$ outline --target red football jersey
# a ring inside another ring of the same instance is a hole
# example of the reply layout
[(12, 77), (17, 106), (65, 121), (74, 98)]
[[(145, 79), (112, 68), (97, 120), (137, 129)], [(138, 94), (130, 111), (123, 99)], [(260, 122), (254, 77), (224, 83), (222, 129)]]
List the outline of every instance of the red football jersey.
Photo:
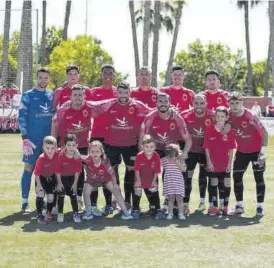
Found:
[(99, 166), (95, 166), (94, 163), (93, 158), (90, 156), (81, 156), (87, 176), (87, 182), (91, 183), (94, 182), (106, 183), (107, 182), (112, 181), (112, 177), (115, 176), (114, 172), (108, 160), (102, 161)]
[(176, 89), (175, 89), (170, 86), (159, 89), (161, 93), (162, 91), (170, 96), (171, 104), (175, 106), (180, 112), (190, 109), (192, 106), (193, 99), (195, 95), (195, 93), (191, 90), (186, 88)]
[(236, 143), (233, 131), (234, 130), (230, 130), (227, 134), (223, 134), (219, 132), (216, 130), (214, 125), (210, 125), (212, 126), (208, 127), (205, 133), (204, 144), (204, 148), (208, 149), (209, 151), (211, 161), (214, 167), (213, 173), (214, 172), (226, 172), (226, 169), (229, 162), (229, 151), (232, 149), (236, 148)]
[(176, 116), (172, 115), (171, 116), (172, 119), (165, 120), (160, 117), (158, 111), (154, 111), (147, 115), (142, 125), (142, 134), (150, 134), (156, 140), (157, 150), (164, 151), (166, 146), (171, 143), (176, 143), (181, 140), (183, 140), (186, 135), (188, 135), (188, 131), (185, 122), (181, 116), (177, 112)]
[(146, 189), (151, 187), (155, 172), (157, 174), (161, 173), (161, 161), (159, 156), (155, 151), (153, 154), (151, 158), (149, 160), (143, 151), (136, 156), (136, 158), (134, 166), (134, 170), (140, 172), (141, 183), (141, 187)]
[(231, 120), (233, 131), (234, 129), (235, 136), (238, 146), (237, 150), (240, 152), (245, 153), (259, 152), (261, 150), (262, 144), (262, 134), (265, 130), (264, 126), (262, 124), (259, 120), (257, 116), (253, 115), (251, 110), (244, 108), (244, 114), (241, 116), (235, 116), (230, 113), (229, 118), (230, 122)]
[(48, 158), (48, 156), (44, 153), (40, 155), (36, 163), (34, 172), (35, 176), (42, 176), (48, 178), (52, 176), (55, 172), (57, 162), (58, 158), (59, 152), (55, 152), (55, 153), (52, 159)]
[(190, 150), (190, 152), (199, 153), (204, 153), (203, 143), (204, 139), (204, 134), (206, 130), (209, 126), (213, 125), (214, 115), (214, 113), (210, 110), (205, 111), (205, 115), (200, 117), (196, 115), (193, 109), (192, 109), (187, 112), (182, 114), (183, 119), (184, 119), (187, 126), (189, 132), (192, 138), (192, 146)]
[[(99, 101), (106, 100), (114, 98), (116, 98), (117, 94), (116, 92), (116, 88), (114, 87), (111, 89), (106, 89), (102, 87), (97, 87), (90, 90), (90, 100), (95, 101)], [(91, 135), (91, 137), (104, 138), (106, 133), (107, 121), (107, 114), (103, 114), (98, 117), (94, 118), (92, 126)]]
[(135, 100), (131, 100), (125, 105), (121, 105), (117, 100), (107, 112), (107, 131), (105, 137), (105, 143), (112, 146), (122, 147), (123, 146), (129, 147), (137, 144), (137, 140), (140, 132), (140, 126), (146, 114), (150, 112), (150, 109), (141, 102)]
[[(58, 108), (68, 101), (70, 100), (71, 94), (71, 88), (67, 87), (63, 88), (62, 87), (57, 89), (54, 92), (53, 109), (54, 110)], [(90, 100), (91, 98), (89, 89), (86, 89), (85, 92), (85, 98), (86, 100)]]
[(155, 88), (151, 88), (150, 90), (143, 90), (139, 87), (134, 89), (131, 91), (131, 98), (133, 98), (142, 102), (146, 105), (151, 108), (155, 108), (156, 106), (156, 99), (158, 92), (159, 91)]
[(65, 153), (61, 154), (60, 154), (57, 161), (55, 172), (56, 174), (60, 174), (62, 176), (74, 176), (76, 172), (77, 173), (80, 173), (82, 170), (81, 159), (76, 159), (67, 157)]
[(216, 92), (214, 93), (213, 94), (211, 90), (207, 90), (203, 92), (207, 100), (207, 108), (214, 111), (218, 106), (223, 106), (228, 108), (229, 107), (228, 100), (229, 92), (220, 89)]

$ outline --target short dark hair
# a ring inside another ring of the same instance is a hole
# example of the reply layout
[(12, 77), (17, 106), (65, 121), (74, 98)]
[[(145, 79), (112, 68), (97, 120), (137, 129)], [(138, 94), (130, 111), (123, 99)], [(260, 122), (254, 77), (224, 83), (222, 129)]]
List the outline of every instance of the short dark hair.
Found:
[(144, 136), (142, 141), (142, 145), (143, 145), (147, 144), (152, 143), (156, 144), (155, 140), (151, 135), (147, 134), (145, 135)]
[(40, 67), (37, 71), (36, 75), (37, 73), (37, 77), (39, 73), (48, 73), (46, 74), (50, 75), (50, 71), (49, 68), (45, 67)]
[(213, 69), (208, 71), (205, 73), (205, 77), (206, 79), (208, 75), (215, 75), (219, 78), (217, 79), (220, 79), (220, 77), (219, 73), (215, 70), (214, 71)]
[(76, 70), (78, 73), (79, 75), (80, 71), (80, 70), (78, 66), (74, 64), (71, 64), (67, 66), (66, 69), (66, 74), (68, 74), (68, 72), (72, 70)]
[(103, 69), (108, 69), (106, 68), (111, 69), (112, 69), (114, 73), (115, 71), (115, 69), (113, 65), (109, 64), (106, 64), (102, 66), (101, 71), (102, 72), (105, 70)]
[(77, 139), (76, 135), (72, 133), (68, 133), (64, 138), (64, 143), (66, 146), (67, 142), (75, 141), (75, 143), (77, 143)]
[(156, 97), (156, 102), (159, 98), (160, 97), (167, 97), (170, 101), (170, 96), (167, 94), (163, 92), (161, 92), (157, 94)]
[(84, 91), (85, 90), (83, 85), (79, 84), (74, 84), (76, 85), (73, 85), (71, 89), (71, 93), (76, 90), (83, 90)]
[(124, 82), (120, 82), (117, 86), (117, 90), (119, 88), (125, 89), (129, 89), (130, 91), (130, 86), (129, 82), (125, 81), (122, 81)]
[(224, 106), (218, 106), (215, 111), (215, 115), (217, 112), (223, 112), (227, 117), (229, 115), (228, 108), (227, 108)]
[(184, 67), (182, 66), (177, 65), (172, 67), (172, 72), (175, 71), (184, 71)]
[(237, 91), (232, 91), (234, 92), (231, 92), (228, 98), (229, 102), (231, 100), (242, 100), (243, 96), (241, 95), (243, 94)]

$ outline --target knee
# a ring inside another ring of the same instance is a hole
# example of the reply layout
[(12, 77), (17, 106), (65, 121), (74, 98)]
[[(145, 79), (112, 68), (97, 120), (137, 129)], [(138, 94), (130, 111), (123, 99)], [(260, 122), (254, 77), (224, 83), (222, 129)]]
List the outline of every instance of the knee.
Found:
[(129, 171), (133, 171), (134, 169), (134, 167), (132, 166), (126, 165), (126, 169)]
[(211, 186), (218, 186), (218, 178), (211, 178)]
[(52, 194), (48, 194), (47, 197), (47, 202), (49, 203), (53, 203), (54, 197), (54, 195)]
[(177, 202), (182, 202), (183, 201), (183, 197), (180, 195), (176, 195), (176, 198)]
[(171, 202), (173, 201), (174, 203), (175, 199), (175, 195), (169, 195), (168, 197), (168, 201)]
[(43, 190), (39, 190), (41, 191), (36, 192), (36, 196), (39, 198), (44, 198), (45, 195)]
[(225, 187), (231, 187), (231, 179), (230, 178), (226, 178), (225, 177), (224, 182)]

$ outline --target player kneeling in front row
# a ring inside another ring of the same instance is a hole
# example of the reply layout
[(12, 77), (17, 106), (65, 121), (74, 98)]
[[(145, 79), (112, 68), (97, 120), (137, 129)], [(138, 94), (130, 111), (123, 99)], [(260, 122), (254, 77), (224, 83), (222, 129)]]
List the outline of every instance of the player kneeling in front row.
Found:
[(146, 195), (150, 205), (154, 207), (157, 212), (155, 218), (160, 219), (165, 218), (164, 214), (160, 208), (160, 200), (159, 196), (157, 178), (161, 171), (161, 161), (159, 155), (155, 152), (156, 144), (153, 138), (149, 135), (145, 135), (142, 142), (143, 151), (138, 154), (136, 158), (134, 167), (135, 173), (135, 194), (133, 200), (133, 210), (134, 210), (132, 215), (134, 219), (139, 219), (140, 211), (140, 202), (143, 188)]
[[(211, 216), (215, 216), (221, 213), (224, 215), (228, 215), (228, 206), (229, 198), (231, 190), (230, 179), (230, 174), (232, 163), (233, 155), (233, 151), (236, 147), (236, 143), (232, 128), (228, 133), (223, 133), (222, 130), (224, 127), (225, 123), (228, 119), (228, 109), (222, 106), (216, 109), (215, 120), (215, 124), (211, 126), (206, 130), (204, 142), (204, 147), (206, 151), (207, 166), (209, 179), (211, 185), (210, 189), (212, 197), (213, 205), (209, 208), (208, 213)], [(220, 192), (224, 192), (224, 206), (221, 212), (218, 208), (218, 187)]]
[(77, 150), (77, 140), (75, 134), (68, 134), (64, 139), (65, 148), (63, 152), (59, 155), (56, 168), (56, 174), (58, 182), (57, 188), (58, 194), (58, 211), (57, 222), (60, 223), (64, 222), (64, 216), (63, 211), (65, 195), (69, 196), (71, 203), (73, 211), (73, 219), (75, 223), (80, 223), (81, 219), (78, 213), (77, 192), (77, 184), (80, 172), (82, 171), (81, 161), (80, 157), (74, 157)]
[(81, 156), (87, 176), (84, 188), (84, 200), (86, 209), (86, 213), (83, 217), (84, 220), (89, 220), (93, 218), (90, 196), (93, 191), (98, 191), (98, 187), (103, 186), (107, 188), (111, 192), (112, 192), (116, 199), (118, 204), (121, 208), (123, 212), (122, 219), (127, 220), (132, 219), (132, 217), (129, 210), (127, 210), (118, 184), (117, 183), (115, 174), (105, 154), (102, 143), (98, 141), (94, 141), (90, 143), (88, 156)]
[(55, 168), (57, 161), (58, 157), (58, 153), (56, 151), (57, 146), (57, 142), (55, 138), (51, 136), (46, 136), (43, 141), (43, 147), (44, 153), (40, 155), (39, 159), (37, 160), (34, 172), (35, 176), (35, 181), (36, 201), (37, 215), (37, 221), (40, 225), (46, 223), (43, 214), (42, 216), (43, 204), (44, 204), (43, 200), (46, 193), (47, 203), (46, 221), (52, 220), (52, 213), (54, 194), (57, 183), (57, 180), (55, 174)]

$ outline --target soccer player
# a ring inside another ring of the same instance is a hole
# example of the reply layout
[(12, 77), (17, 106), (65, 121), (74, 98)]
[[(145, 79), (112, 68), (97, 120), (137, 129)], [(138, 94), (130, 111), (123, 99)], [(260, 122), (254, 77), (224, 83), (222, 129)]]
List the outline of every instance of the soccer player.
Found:
[(47, 88), (50, 80), (50, 70), (44, 67), (37, 70), (37, 83), (36, 87), (22, 94), (19, 110), (19, 127), (23, 141), (23, 161), (25, 164), (23, 174), (21, 180), (22, 202), (22, 212), (30, 212), (28, 200), (31, 183), (31, 178), (35, 163), (42, 151), (42, 146), (44, 137), (50, 135), (51, 129), (53, 96), (53, 92)]
[(214, 216), (219, 215), (220, 212), (218, 206), (218, 188), (225, 188), (221, 189), (224, 193), (224, 202), (222, 212), (223, 215), (228, 215), (228, 208), (229, 198), (231, 190), (230, 173), (232, 164), (233, 154), (233, 149), (236, 148), (236, 144), (234, 134), (232, 128), (228, 133), (224, 133), (223, 129), (228, 118), (229, 113), (226, 107), (221, 106), (216, 109), (215, 118), (215, 124), (214, 124), (207, 128), (205, 135), (204, 142), (204, 146), (206, 154), (208, 175), (211, 186), (210, 189), (212, 195), (213, 207), (210, 208), (208, 213), (210, 216)]
[(77, 184), (80, 172), (82, 171), (81, 161), (80, 157), (76, 160), (74, 156), (77, 149), (77, 140), (75, 134), (69, 134), (64, 138), (65, 148), (64, 152), (59, 154), (58, 158), (55, 172), (57, 177), (58, 185), (57, 183), (58, 199), (58, 210), (57, 223), (64, 223), (64, 216), (63, 211), (65, 195), (69, 196), (71, 203), (73, 211), (73, 221), (76, 223), (80, 223), (81, 219), (78, 213), (78, 207), (76, 195), (77, 193)]
[(151, 206), (155, 207), (156, 213), (155, 219), (159, 219), (166, 218), (160, 207), (160, 200), (158, 188), (157, 178), (159, 173), (161, 173), (161, 163), (159, 155), (155, 152), (156, 146), (154, 139), (149, 135), (145, 135), (142, 141), (143, 150), (137, 155), (134, 166), (135, 174), (135, 185), (134, 183), (135, 190), (135, 194), (133, 200), (133, 211), (132, 215), (134, 219), (139, 219), (140, 211), (140, 202), (142, 194), (142, 190), (143, 188), (149, 202)]
[(192, 90), (188, 89), (183, 86), (184, 78), (184, 68), (181, 66), (173, 66), (171, 75), (172, 81), (172, 85), (160, 89), (160, 91), (169, 95), (171, 104), (175, 106), (180, 112), (187, 110), (192, 107), (193, 98), (195, 94)]
[[(73, 65), (68, 65), (66, 69), (67, 81), (63, 86), (64, 87), (57, 88), (54, 92), (54, 96), (53, 109), (55, 110), (62, 106), (65, 103), (70, 100), (70, 92), (73, 85), (78, 84), (78, 83), (80, 79), (80, 70), (78, 66), (71, 64)], [(86, 99), (90, 101), (90, 92), (88, 88), (87, 87), (85, 91)]]
[(192, 189), (192, 180), (195, 168), (198, 163), (200, 167), (199, 176), (199, 181), (200, 203), (197, 209), (197, 211), (203, 212), (206, 209), (205, 204), (205, 199), (207, 184), (207, 177), (205, 168), (206, 164), (206, 160), (205, 151), (203, 147), (204, 135), (206, 129), (213, 124), (214, 113), (211, 110), (207, 109), (207, 104), (205, 96), (202, 94), (196, 94), (193, 101), (193, 106), (190, 110), (186, 111), (181, 114), (186, 123), (187, 127), (192, 139), (192, 145), (186, 160), (187, 168), (187, 175), (185, 179), (185, 189), (184, 206), (185, 214), (189, 214), (189, 206), (190, 196)]
[(226, 91), (220, 89), (220, 77), (218, 72), (214, 70), (211, 70), (205, 73), (205, 85), (206, 89), (207, 90), (202, 93), (206, 96), (207, 102), (207, 108), (214, 111), (218, 106), (220, 106), (229, 107), (228, 100), (229, 93)]
[[(108, 63), (101, 68), (102, 84), (100, 87), (96, 87), (91, 89), (90, 94), (90, 100), (97, 101), (108, 100), (112, 98), (116, 98), (117, 94), (116, 92), (116, 88), (113, 84), (115, 77), (115, 70), (113, 66)], [(107, 114), (101, 114), (101, 115), (93, 119), (91, 134), (91, 141), (98, 140), (104, 144), (104, 140), (107, 129)], [(113, 213), (113, 208), (111, 205), (111, 198), (112, 196), (110, 191), (103, 186), (103, 190), (106, 202), (106, 205), (103, 212), (106, 215)], [(96, 207), (97, 202), (98, 198), (98, 192), (94, 188), (91, 194), (92, 207)], [(118, 178), (118, 170), (115, 170), (117, 178)]]
[(139, 86), (131, 91), (131, 95), (130, 93), (131, 98), (133, 98), (142, 102), (146, 105), (151, 108), (155, 108), (156, 106), (156, 99), (158, 91), (156, 88), (151, 87), (151, 78), (152, 80), (151, 70), (147, 67), (141, 67), (138, 72), (138, 74), (137, 78)]
[(104, 151), (103, 144), (99, 141), (93, 141), (89, 146), (89, 156), (82, 156), (82, 159), (85, 165), (85, 169), (87, 173), (87, 179), (85, 183), (84, 192), (84, 197), (86, 209), (86, 212), (82, 219), (89, 220), (93, 218), (93, 214), (91, 204), (90, 196), (93, 189), (98, 191), (98, 187), (104, 186), (110, 190), (115, 196), (119, 205), (123, 212), (122, 219), (127, 220), (132, 219), (132, 216), (130, 215), (130, 211), (126, 209), (125, 203), (122, 196), (115, 174), (106, 156)]
[(40, 225), (45, 223), (45, 219), (42, 214), (43, 204), (43, 200), (46, 194), (47, 200), (47, 204), (46, 221), (52, 220), (52, 213), (54, 194), (57, 183), (57, 180), (55, 174), (55, 170), (58, 157), (57, 148), (57, 142), (55, 138), (51, 136), (46, 136), (43, 141), (43, 147), (44, 153), (40, 155), (36, 163), (34, 172), (35, 176), (35, 183), (36, 201), (37, 217), (37, 221)]
[(264, 206), (263, 206), (265, 194), (265, 184), (264, 177), (266, 153), (266, 147), (268, 143), (268, 134), (265, 128), (256, 116), (252, 114), (252, 112), (243, 106), (243, 101), (241, 93), (237, 92), (232, 92), (229, 99), (230, 113), (229, 119), (235, 132), (236, 141), (238, 146), (233, 167), (234, 190), (237, 203), (235, 209), (235, 213), (238, 214), (244, 213), (243, 192), (243, 177), (250, 162), (252, 162), (252, 165), (254, 176), (256, 183), (257, 205), (256, 216), (264, 216)]
[(117, 89), (117, 101), (107, 110), (108, 128), (105, 138), (105, 148), (107, 157), (110, 159), (111, 165), (114, 168), (121, 163), (121, 156), (122, 156), (126, 166), (127, 171), (125, 174), (124, 182), (125, 200), (128, 207), (131, 206), (131, 198), (134, 194), (134, 164), (135, 158), (138, 152), (138, 147), (137, 142), (140, 131), (140, 126), (145, 116), (151, 110), (141, 102), (130, 98), (130, 90), (128, 82), (123, 82), (118, 84)]

